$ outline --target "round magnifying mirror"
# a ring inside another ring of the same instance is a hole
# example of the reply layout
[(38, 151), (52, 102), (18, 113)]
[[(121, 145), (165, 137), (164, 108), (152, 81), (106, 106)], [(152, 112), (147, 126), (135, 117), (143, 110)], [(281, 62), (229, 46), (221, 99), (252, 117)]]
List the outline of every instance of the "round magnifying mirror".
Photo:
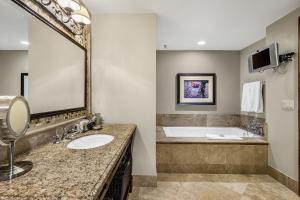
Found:
[(8, 119), (7, 121), (8, 125), (13, 133), (15, 134), (16, 139), (17, 139), (23, 136), (28, 128), (29, 118), (29, 114), (30, 114), (27, 102), (22, 98), (18, 98), (15, 98), (11, 105), (10, 109), (8, 113)]
[(30, 116), (30, 112), (28, 104), (25, 98), (20, 96), (16, 96), (18, 97), (0, 97), (0, 102), (1, 110), (0, 110), (2, 118), (2, 126), (0, 132), (0, 140), (5, 143), (8, 143), (12, 141), (15, 141), (23, 136), (26, 132), (29, 126)]
[(7, 153), (8, 165), (0, 166), (0, 181), (3, 181), (12, 179), (22, 175), (31, 170), (33, 165), (30, 161), (24, 161), (14, 162), (14, 151), (15, 141), (22, 137), (26, 132), (29, 126), (30, 116), (30, 112), (28, 104), (25, 98), (18, 96), (17, 97), (13, 96), (0, 96), (0, 140), (8, 145), (8, 155)]

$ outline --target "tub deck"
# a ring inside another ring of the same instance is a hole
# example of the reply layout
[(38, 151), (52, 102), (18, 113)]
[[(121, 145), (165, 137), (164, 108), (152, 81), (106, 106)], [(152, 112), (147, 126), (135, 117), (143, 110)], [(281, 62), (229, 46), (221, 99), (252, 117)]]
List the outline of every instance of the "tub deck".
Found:
[(200, 143), (219, 144), (249, 144), (264, 145), (268, 145), (268, 142), (263, 137), (259, 138), (243, 138), (243, 140), (213, 140), (203, 137), (166, 137), (162, 126), (157, 126), (156, 129), (156, 143), (159, 144), (168, 144), (172, 143), (179, 144)]
[(199, 173), (222, 174), (267, 174), (268, 152), (268, 142), (261, 138), (245, 138), (242, 140), (210, 140), (206, 138), (180, 138), (166, 137), (162, 127), (158, 125), (157, 130), (157, 149), (156, 147), (157, 171), (160, 173)]

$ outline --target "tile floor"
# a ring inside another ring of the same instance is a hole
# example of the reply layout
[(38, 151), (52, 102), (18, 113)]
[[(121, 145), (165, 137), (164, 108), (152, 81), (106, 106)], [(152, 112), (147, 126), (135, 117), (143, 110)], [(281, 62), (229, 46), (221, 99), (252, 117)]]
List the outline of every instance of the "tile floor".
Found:
[(300, 199), (297, 195), (268, 175), (256, 175), (208, 174), (158, 174), (158, 184), (157, 188), (145, 187), (134, 188), (133, 193), (130, 195), (129, 200), (300, 200)]

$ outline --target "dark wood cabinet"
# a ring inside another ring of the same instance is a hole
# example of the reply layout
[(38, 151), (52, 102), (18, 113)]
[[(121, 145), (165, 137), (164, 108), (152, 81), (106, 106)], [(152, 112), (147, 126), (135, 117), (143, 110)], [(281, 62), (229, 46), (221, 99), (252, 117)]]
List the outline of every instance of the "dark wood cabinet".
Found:
[(122, 153), (122, 154), (114, 168), (114, 169), (110, 177), (104, 186), (102, 190), (98, 199), (103, 200), (101, 199), (108, 200), (126, 200), (128, 196), (128, 195), (132, 190), (132, 151), (134, 138), (134, 134), (133, 134), (127, 144)]

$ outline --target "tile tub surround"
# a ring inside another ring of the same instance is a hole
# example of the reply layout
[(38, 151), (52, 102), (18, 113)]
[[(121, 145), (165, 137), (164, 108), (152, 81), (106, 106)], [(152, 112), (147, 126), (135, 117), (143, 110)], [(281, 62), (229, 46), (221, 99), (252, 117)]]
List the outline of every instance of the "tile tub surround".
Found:
[(136, 129), (136, 125), (130, 124), (106, 124), (101, 131), (91, 131), (77, 136), (80, 137), (84, 135), (88, 135), (102, 133), (113, 135), (115, 138), (111, 143), (101, 147), (88, 150), (69, 150), (66, 146), (69, 141), (65, 141), (60, 144), (47, 144), (39, 147), (24, 155), (18, 156), (16, 160), (27, 160), (33, 162), (33, 169), (28, 173), (15, 179), (11, 182), (0, 182), (0, 199), (95, 199), (107, 180), (130, 138)]
[[(157, 114), (156, 117), (156, 125), (159, 126), (210, 126), (231, 127), (246, 127), (246, 126), (250, 121), (254, 119), (254, 118), (255, 117), (251, 116), (236, 114)], [(263, 118), (257, 118), (258, 122), (265, 123), (265, 119)]]
[(183, 144), (170, 143), (168, 144), (157, 144), (157, 171), (163, 173), (204, 173), (227, 174), (266, 174), (267, 170), (268, 152), (268, 146), (265, 144), (211, 144), (207, 143)]
[(268, 156), (268, 142), (262, 138), (245, 138), (242, 140), (210, 140), (206, 138), (186, 138), (166, 137), (162, 126), (157, 126), (157, 142), (156, 157), (157, 171), (167, 173), (195, 173), (238, 174), (236, 173), (245, 174), (266, 174), (267, 170)]
[(168, 174), (160, 173), (158, 176), (158, 188), (138, 187), (133, 187), (133, 193), (130, 195), (129, 200), (299, 200), (299, 197), (294, 193), (268, 175), (240, 175), (208, 174)]
[(156, 125), (159, 126), (206, 126), (207, 122), (207, 115), (201, 114), (189, 115), (191, 114), (157, 114), (156, 117)]

